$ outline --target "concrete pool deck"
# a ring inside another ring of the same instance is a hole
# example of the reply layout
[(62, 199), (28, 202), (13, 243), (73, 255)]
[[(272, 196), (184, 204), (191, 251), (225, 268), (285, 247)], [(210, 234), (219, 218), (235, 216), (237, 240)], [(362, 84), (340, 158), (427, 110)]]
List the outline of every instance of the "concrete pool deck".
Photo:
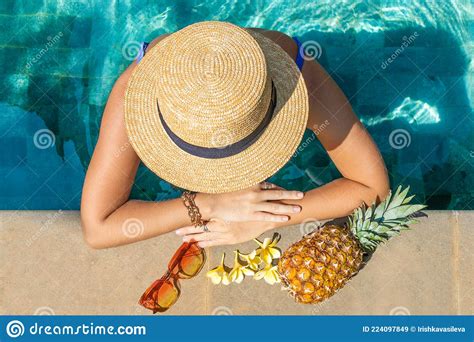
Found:
[[(420, 223), (379, 249), (365, 268), (335, 296), (318, 306), (295, 304), (278, 284), (273, 286), (248, 278), (241, 285), (215, 286), (204, 276), (207, 270), (217, 266), (222, 252), (226, 252), (226, 264), (232, 267), (234, 246), (213, 248), (207, 251), (208, 261), (202, 272), (194, 279), (183, 281), (181, 299), (167, 314), (179, 315), (210, 314), (259, 315), (270, 314), (310, 315), (353, 314), (382, 315), (389, 314), (442, 315), (474, 314), (474, 248), (473, 211), (426, 211), (428, 218), (422, 218)], [(147, 286), (165, 271), (167, 262), (180, 243), (180, 239), (172, 233), (143, 242), (107, 250), (92, 250), (83, 242), (79, 214), (75, 211), (0, 211), (0, 314), (16, 315), (31, 314), (81, 315), (110, 314), (149, 314), (150, 312), (137, 304), (138, 299)], [(284, 249), (294, 241), (299, 240), (306, 227), (293, 226), (280, 229), (282, 237), (279, 247)], [(255, 248), (254, 241), (237, 246), (241, 251), (248, 252)]]

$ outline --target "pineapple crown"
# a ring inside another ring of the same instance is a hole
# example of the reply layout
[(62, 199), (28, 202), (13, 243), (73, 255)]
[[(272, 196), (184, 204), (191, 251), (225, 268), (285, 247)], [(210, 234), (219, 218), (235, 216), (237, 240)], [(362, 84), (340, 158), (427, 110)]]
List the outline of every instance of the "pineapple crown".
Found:
[(417, 222), (416, 217), (428, 216), (420, 211), (428, 206), (421, 204), (409, 204), (415, 195), (407, 196), (410, 188), (406, 187), (403, 191), (400, 185), (392, 196), (391, 190), (385, 199), (378, 205), (373, 204), (367, 208), (364, 204), (355, 210), (349, 218), (348, 223), (350, 229), (366, 253), (372, 253), (376, 249), (378, 245), (385, 242), (394, 236), (398, 235), (400, 231), (409, 229), (409, 225)]

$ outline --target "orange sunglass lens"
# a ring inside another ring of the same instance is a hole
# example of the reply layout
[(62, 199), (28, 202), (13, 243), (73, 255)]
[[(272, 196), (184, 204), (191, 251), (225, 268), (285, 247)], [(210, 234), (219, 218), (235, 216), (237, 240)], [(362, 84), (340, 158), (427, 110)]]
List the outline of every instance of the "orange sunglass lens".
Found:
[(168, 272), (162, 278), (157, 280), (144, 292), (139, 301), (142, 306), (153, 311), (153, 313), (166, 311), (169, 308), (176, 302), (180, 295), (180, 287), (178, 279), (184, 279), (193, 277), (201, 270), (205, 262), (205, 252), (202, 248), (198, 247), (197, 242), (193, 242), (183, 243), (180, 248), (176, 251), (168, 265)]
[(177, 274), (181, 278), (186, 279), (195, 276), (201, 270), (203, 266), (205, 261), (205, 257), (204, 250), (198, 246), (196, 242), (190, 242), (186, 243), (183, 243), (177, 251), (171, 260), (169, 264), (169, 269), (172, 274)]
[(165, 311), (176, 302), (180, 294), (179, 284), (172, 278), (169, 279), (165, 277), (163, 277), (152, 284), (145, 292), (140, 299), (139, 303), (146, 308), (151, 310), (155, 313)]
[(194, 253), (189, 252), (183, 257), (180, 263), (180, 267), (181, 271), (180, 274), (183, 274), (188, 277), (192, 277), (199, 273), (202, 268), (204, 264), (204, 254), (202, 250), (197, 251), (192, 252)]
[(156, 311), (162, 312), (166, 310), (174, 304), (177, 300), (180, 294), (179, 288), (171, 281), (165, 281), (159, 289), (153, 294), (153, 298), (156, 305)]

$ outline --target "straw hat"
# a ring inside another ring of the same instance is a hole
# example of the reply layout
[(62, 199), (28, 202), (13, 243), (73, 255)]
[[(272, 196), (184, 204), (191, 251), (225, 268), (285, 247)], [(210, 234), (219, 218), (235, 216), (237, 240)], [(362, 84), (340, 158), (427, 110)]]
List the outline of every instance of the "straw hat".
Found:
[(181, 188), (197, 192), (218, 193), (243, 189), (259, 183), (272, 175), (287, 163), (301, 141), (307, 123), (308, 113), (308, 96), (303, 78), (294, 62), (280, 46), (258, 33), (224, 22), (201, 22), (189, 26), (163, 39), (147, 53), (135, 69), (128, 83), (125, 100), (125, 120), (128, 137), (135, 151), (145, 165), (161, 178)]

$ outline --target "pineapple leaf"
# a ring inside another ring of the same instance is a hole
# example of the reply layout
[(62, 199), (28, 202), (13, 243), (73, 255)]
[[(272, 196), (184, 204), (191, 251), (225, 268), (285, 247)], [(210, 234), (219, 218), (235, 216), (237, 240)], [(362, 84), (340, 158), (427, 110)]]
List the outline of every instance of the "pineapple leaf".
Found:
[(368, 252), (374, 252), (378, 244), (373, 241), (366, 238), (362, 237), (359, 241), (364, 248), (364, 250)]
[(396, 219), (405, 218), (414, 213), (424, 208), (426, 206), (422, 205), (413, 205), (405, 204), (397, 207), (392, 208), (386, 211), (384, 217), (383, 215), (384, 220)]
[(408, 230), (410, 225), (417, 222), (416, 218), (427, 215), (420, 211), (427, 206), (420, 204), (410, 204), (415, 195), (408, 195), (409, 191), (409, 186), (402, 190), (402, 186), (398, 186), (394, 193), (390, 191), (386, 198), (378, 205), (373, 204), (368, 207), (364, 204), (354, 210), (348, 221), (349, 227), (353, 233), (358, 239), (361, 245), (366, 252), (373, 252), (379, 244), (383, 243), (392, 237), (397, 235), (403, 230)]
[(406, 197), (402, 203), (402, 204), (406, 204), (410, 202), (415, 196), (416, 195), (412, 195), (408, 197)]
[(390, 237), (386, 234), (381, 234), (373, 232), (363, 231), (364, 232), (360, 232), (360, 236), (370, 239), (374, 241), (384, 241), (388, 239)]
[(393, 196), (393, 201), (387, 201), (388, 205), (387, 211), (388, 210), (389, 210), (397, 207), (401, 205), (404, 200), (405, 199), (409, 189), (409, 185), (405, 190), (401, 191), (401, 186), (399, 186)]
[(383, 214), (386, 210), (387, 209), (385, 203), (386, 205), (386, 202), (382, 202), (381, 205), (377, 206), (376, 207), (374, 211), (374, 216), (375, 218), (379, 217), (383, 217)]
[(365, 214), (366, 217), (370, 218), (372, 217), (372, 213), (374, 208), (375, 207), (372, 206), (368, 207), (364, 214)]

